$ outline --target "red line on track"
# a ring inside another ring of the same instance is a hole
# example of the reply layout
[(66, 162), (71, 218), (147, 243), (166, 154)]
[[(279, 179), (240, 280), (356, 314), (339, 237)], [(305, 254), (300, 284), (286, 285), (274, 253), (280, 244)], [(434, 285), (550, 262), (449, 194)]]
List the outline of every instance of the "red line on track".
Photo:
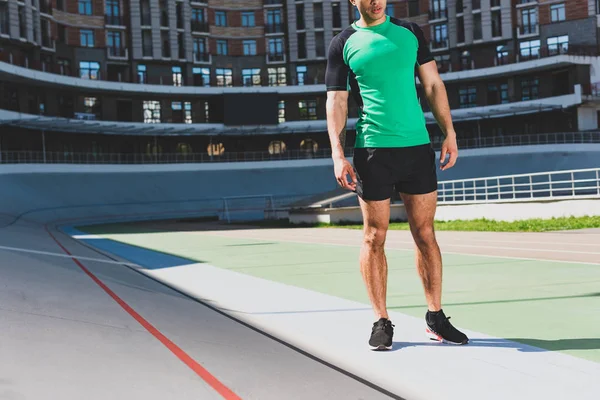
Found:
[(241, 400), (241, 398), (223, 384), (215, 377), (185, 352), (170, 340), (139, 314), (91, 272), (76, 258), (68, 251), (50, 231), (46, 224), (45, 228), (47, 232), (63, 251), (70, 256), (72, 256), (72, 260), (99, 286), (111, 297), (129, 314), (177, 357), (223, 397), (227, 400)]

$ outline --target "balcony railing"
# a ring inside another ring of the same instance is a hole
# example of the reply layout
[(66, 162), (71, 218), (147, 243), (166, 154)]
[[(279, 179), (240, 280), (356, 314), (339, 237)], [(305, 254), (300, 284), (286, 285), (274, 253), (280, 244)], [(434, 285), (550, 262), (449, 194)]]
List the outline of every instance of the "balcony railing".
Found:
[(107, 46), (107, 56), (110, 58), (128, 58), (128, 49), (124, 47), (113, 46), (109, 46), (108, 48)]
[(205, 52), (195, 52), (194, 54), (193, 52), (194, 62), (210, 62), (210, 60), (211, 58), (209, 53)]
[(191, 23), (191, 30), (194, 32), (209, 32), (209, 24), (205, 21), (192, 20)]
[(284, 62), (285, 60), (285, 54), (282, 52), (278, 52), (274, 53), (268, 53), (267, 56), (267, 62), (271, 63), (276, 62)]
[(429, 19), (432, 20), (447, 19), (448, 17), (448, 12), (447, 8), (443, 8), (445, 9), (434, 9), (429, 11)]
[[(77, 152), (7, 151), (0, 152), (0, 163), (10, 164), (27, 163), (107, 164), (155, 164), (178, 163), (197, 163), (282, 160), (327, 158), (331, 158), (331, 149), (325, 148), (316, 151), (296, 150), (288, 150), (280, 154), (271, 154), (267, 151), (241, 152), (225, 152), (219, 156), (211, 156), (207, 153), (192, 153), (188, 154), (172, 153), (151, 154), (145, 153), (103, 153)], [(558, 133), (537, 134), (458, 139), (458, 149), (479, 148), (549, 144), (577, 144), (600, 143), (600, 132), (564, 132)], [(433, 148), (439, 151), (441, 144), (441, 139), (432, 141)], [(347, 157), (352, 157), (352, 148), (346, 148), (345, 152)]]
[(125, 26), (125, 20), (124, 16), (118, 15), (105, 15), (105, 23), (106, 25), (119, 26)]
[(540, 34), (539, 33), (539, 25), (537, 24), (533, 25), (529, 24), (530, 25), (525, 25), (521, 24), (518, 28), (518, 32), (519, 36), (534, 35)]
[(440, 49), (447, 48), (449, 47), (449, 43), (448, 39), (442, 39), (440, 40), (432, 40), (431, 45), (432, 49)]
[(265, 25), (265, 33), (269, 34), (278, 33), (283, 33), (284, 31), (284, 24), (282, 23), (269, 23)]

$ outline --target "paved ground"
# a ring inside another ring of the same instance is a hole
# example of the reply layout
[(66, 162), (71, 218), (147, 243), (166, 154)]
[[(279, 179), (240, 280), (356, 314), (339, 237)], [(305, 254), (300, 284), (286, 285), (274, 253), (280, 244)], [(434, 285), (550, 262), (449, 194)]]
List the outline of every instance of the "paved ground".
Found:
[[(67, 236), (52, 229), (48, 232), (38, 224), (18, 224), (0, 231), (0, 273), (1, 277), (0, 308), (0, 399), (15, 399), (192, 399), (309, 399), (328, 398), (351, 399), (383, 399), (389, 397), (356, 380), (223, 315), (86, 247)], [(77, 255), (75, 260), (68, 256), (66, 252)]]
[[(456, 325), (488, 334), (551, 350), (559, 351), (596, 362), (600, 361), (600, 320), (589, 317), (600, 313), (600, 234), (595, 231), (577, 234), (571, 231), (556, 233), (437, 232), (444, 257), (444, 308)], [(357, 263), (361, 234), (360, 230), (312, 228), (280, 229), (257, 229), (252, 227), (170, 222), (166, 221), (91, 228), (87, 230), (116, 240), (173, 254), (250, 275), (309, 289), (368, 304)], [(390, 231), (387, 242), (388, 260), (390, 268), (388, 307), (406, 314), (423, 317), (425, 306), (421, 286), (414, 268), (412, 239), (407, 231)]]

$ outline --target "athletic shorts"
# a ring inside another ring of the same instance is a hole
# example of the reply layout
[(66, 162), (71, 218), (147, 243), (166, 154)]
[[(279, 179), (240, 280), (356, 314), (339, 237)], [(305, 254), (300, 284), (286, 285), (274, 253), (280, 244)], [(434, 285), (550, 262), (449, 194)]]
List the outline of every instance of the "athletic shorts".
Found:
[(392, 198), (394, 193), (419, 194), (431, 193), (437, 189), (437, 179), (435, 153), (430, 143), (425, 145), (397, 148), (355, 148), (353, 162), (357, 178), (357, 184), (356, 193), (365, 200), (383, 200)]

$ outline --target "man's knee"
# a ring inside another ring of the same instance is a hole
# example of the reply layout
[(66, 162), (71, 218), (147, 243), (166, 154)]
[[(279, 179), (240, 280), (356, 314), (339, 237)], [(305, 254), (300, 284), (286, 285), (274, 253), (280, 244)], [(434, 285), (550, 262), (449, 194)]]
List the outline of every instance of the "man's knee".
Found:
[(364, 234), (364, 244), (374, 249), (379, 249), (384, 247), (386, 237), (387, 229), (382, 227), (366, 227)]
[(428, 224), (420, 226), (413, 228), (413, 234), (415, 242), (418, 246), (429, 246), (435, 244), (436, 241), (435, 236), (433, 225)]

